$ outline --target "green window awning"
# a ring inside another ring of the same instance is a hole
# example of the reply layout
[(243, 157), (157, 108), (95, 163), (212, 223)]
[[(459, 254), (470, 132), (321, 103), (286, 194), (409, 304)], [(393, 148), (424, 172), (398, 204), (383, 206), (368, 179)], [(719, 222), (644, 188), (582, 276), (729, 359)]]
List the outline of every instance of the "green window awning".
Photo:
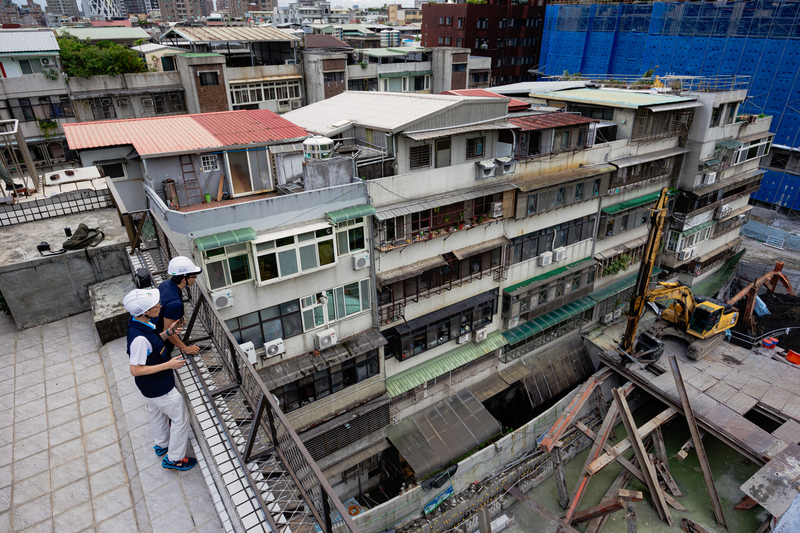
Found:
[(746, 250), (743, 250), (738, 253), (727, 260), (719, 270), (709, 277), (702, 281), (692, 286), (692, 292), (696, 295), (700, 295), (714, 298), (734, 273), (741, 258), (745, 253)]
[(519, 290), (532, 284), (552, 278), (579, 267), (588, 266), (588, 262), (592, 261), (592, 257), (588, 257), (555, 269), (548, 272), (510, 286), (504, 289), (505, 292), (512, 295)]
[(386, 78), (393, 78), (406, 77), (432, 75), (432, 70), (426, 70), (424, 71), (403, 71), (399, 72), (379, 73), (379, 78), (385, 79)]
[(712, 226), (716, 222), (712, 221), (708, 221), (703, 223), (682, 232), (680, 233), (684, 237), (690, 236), (708, 227)]
[[(587, 295), (587, 297), (599, 303), (635, 285), (638, 274), (638, 265), (637, 267), (637, 272), (625, 277), (610, 284)], [(662, 270), (654, 266), (652, 273), (652, 277), (662, 272)]]
[(501, 332), (491, 332), (483, 342), (477, 343), (471, 342), (440, 355), (433, 359), (387, 378), (386, 383), (388, 397), (395, 397), (435, 378), (441, 376), (485, 355), (507, 344), (506, 340)]
[(703, 165), (708, 166), (708, 167), (717, 165), (721, 163), (720, 159), (715, 158), (704, 161)]
[(734, 139), (727, 139), (729, 140), (722, 141), (717, 143), (717, 146), (727, 149), (737, 149), (743, 145), (742, 143)]
[(366, 204), (361, 204), (344, 209), (326, 213), (328, 220), (333, 224), (338, 224), (345, 221), (367, 216), (374, 215), (376, 211), (374, 207)]
[(551, 327), (567, 320), (594, 307), (597, 303), (589, 297), (583, 297), (569, 303), (502, 333), (509, 344), (514, 344), (522, 341)]
[[(657, 201), (660, 196), (660, 191), (640, 197), (631, 199), (602, 209), (602, 212), (608, 214), (614, 214), (624, 210), (633, 208)], [(672, 196), (678, 192), (675, 190), (668, 190), (668, 196)]]
[(256, 231), (249, 227), (223, 232), (198, 238), (194, 241), (200, 252), (207, 250), (218, 248), (233, 244), (255, 240), (256, 238)]

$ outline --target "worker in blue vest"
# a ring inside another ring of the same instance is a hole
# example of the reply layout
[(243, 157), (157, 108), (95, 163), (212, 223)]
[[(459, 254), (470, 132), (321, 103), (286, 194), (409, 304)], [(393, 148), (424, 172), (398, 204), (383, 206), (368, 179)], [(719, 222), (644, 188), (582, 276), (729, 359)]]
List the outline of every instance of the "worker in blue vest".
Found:
[(186, 471), (198, 464), (195, 458), (186, 456), (189, 431), (189, 415), (182, 396), (175, 387), (174, 371), (186, 365), (184, 358), (170, 358), (163, 341), (177, 334), (180, 326), (176, 323), (169, 329), (159, 332), (151, 321), (156, 320), (161, 309), (159, 292), (154, 289), (135, 289), (123, 298), (123, 306), (132, 315), (127, 332), (127, 352), (129, 356), (130, 371), (138, 388), (147, 399), (151, 428), (155, 442), (154, 449), (157, 456), (165, 456), (162, 462), (164, 468)]
[[(183, 256), (178, 256), (169, 261), (167, 272), (171, 278), (162, 282), (157, 289), (160, 294), (162, 307), (155, 326), (160, 332), (173, 326), (176, 322), (181, 326), (185, 321), (185, 314), (182, 295), (184, 288), (192, 286), (202, 269), (194, 264), (191, 259)], [(173, 346), (177, 346), (179, 350), (185, 354), (194, 355), (200, 351), (199, 346), (187, 346), (179, 336), (175, 334), (170, 336), (165, 343), (168, 356), (172, 353)]]

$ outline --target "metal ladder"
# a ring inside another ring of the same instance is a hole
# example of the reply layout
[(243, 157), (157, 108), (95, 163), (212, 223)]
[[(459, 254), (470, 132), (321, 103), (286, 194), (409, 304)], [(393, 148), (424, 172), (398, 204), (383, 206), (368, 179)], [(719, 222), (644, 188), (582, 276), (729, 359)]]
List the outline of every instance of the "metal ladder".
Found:
[(203, 195), (199, 185), (198, 177), (192, 159), (192, 155), (181, 155), (180, 158), (181, 169), (185, 192), (187, 205), (192, 203), (192, 199), (198, 199), (202, 201)]

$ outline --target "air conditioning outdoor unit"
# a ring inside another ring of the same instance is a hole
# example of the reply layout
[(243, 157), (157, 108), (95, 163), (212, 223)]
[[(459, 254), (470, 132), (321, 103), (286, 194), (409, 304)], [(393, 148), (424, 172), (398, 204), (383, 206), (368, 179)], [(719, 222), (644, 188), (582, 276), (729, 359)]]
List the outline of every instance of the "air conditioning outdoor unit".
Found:
[(291, 103), (292, 110), (293, 109), (297, 109), (301, 107), (302, 103), (300, 100), (293, 100)]
[(566, 248), (564, 247), (559, 247), (554, 250), (554, 259), (557, 263), (566, 259)]
[(142, 98), (141, 100), (142, 106), (147, 107), (151, 107), (155, 104), (154, 103), (152, 98)]
[(369, 252), (361, 252), (353, 255), (353, 270), (360, 270), (369, 267)]
[(698, 256), (699, 255), (697, 247), (692, 247), (688, 250), (690, 250), (690, 258), (693, 258)]
[(708, 185), (712, 184), (716, 181), (717, 177), (717, 172), (709, 172), (705, 174), (704, 185)]
[(502, 202), (492, 202), (490, 205), (490, 214), (491, 218), (501, 218), (503, 214), (503, 206)]
[(476, 343), (479, 343), (487, 339), (488, 333), (487, 328), (481, 328), (474, 331), (475, 335), (474, 339)]
[(54, 60), (53, 58), (45, 57), (41, 57), (40, 60), (42, 66), (50, 66), (54, 64)]
[(250, 341), (240, 344), (241, 349), (244, 351), (247, 357), (251, 364), (255, 364), (257, 361), (255, 349), (253, 342)]
[(688, 249), (681, 250), (678, 255), (679, 260), (682, 261), (687, 260), (691, 258), (691, 248), (686, 248)]
[(290, 101), (288, 100), (280, 100), (278, 103), (279, 107), (283, 108), (290, 107)]
[(519, 323), (519, 317), (512, 317), (514, 318), (509, 318), (507, 321), (507, 329), (510, 329), (516, 327)]
[(317, 349), (322, 350), (328, 348), (337, 344), (337, 336), (336, 331), (332, 328), (321, 331), (316, 334), (315, 341), (315, 345)]
[(503, 157), (495, 159), (495, 161), (497, 164), (497, 170), (496, 175), (508, 174), (513, 172), (515, 164), (515, 161), (513, 161), (512, 157)]
[(457, 344), (463, 344), (469, 342), (470, 338), (470, 333), (467, 333), (460, 335), (457, 340)]
[(539, 256), (539, 265), (542, 266), (547, 266), (551, 264), (553, 260), (553, 253), (551, 252), (545, 252)]
[(721, 206), (717, 209), (716, 213), (716, 217), (715, 218), (719, 219), (723, 219), (730, 215), (733, 209), (729, 206)]
[(118, 103), (119, 107), (124, 108), (128, 106), (129, 100), (126, 96), (125, 98), (120, 98), (118, 99)]
[(614, 319), (619, 318), (622, 314), (623, 309), (621, 308), (617, 308), (613, 313), (613, 317)]
[(612, 312), (601, 317), (600, 322), (604, 324), (607, 324), (613, 321), (614, 317), (614, 313)]
[(485, 160), (476, 162), (476, 178), (477, 180), (488, 178), (493, 176), (496, 165), (493, 160)]
[(737, 219), (740, 223), (741, 222), (745, 221), (746, 217), (746, 214), (742, 213), (742, 214), (737, 215)]
[(265, 352), (265, 358), (269, 358), (277, 356), (286, 353), (284, 342), (282, 338), (278, 338), (268, 342), (264, 344)]
[(222, 290), (218, 291), (212, 291), (210, 294), (212, 300), (217, 310), (230, 307), (234, 306), (234, 298), (232, 292), (229, 290)]

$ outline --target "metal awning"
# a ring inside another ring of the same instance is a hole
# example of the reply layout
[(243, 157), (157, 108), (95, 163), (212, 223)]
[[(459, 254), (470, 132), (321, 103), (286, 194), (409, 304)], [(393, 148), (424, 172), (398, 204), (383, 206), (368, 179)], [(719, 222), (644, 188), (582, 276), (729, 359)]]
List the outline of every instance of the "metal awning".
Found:
[(569, 303), (502, 333), (509, 344), (515, 344), (586, 311), (592, 308), (596, 305), (595, 301), (587, 297), (583, 297)]
[(760, 176), (766, 173), (766, 169), (755, 169), (731, 178), (727, 178), (723, 180), (719, 180), (707, 186), (695, 188), (690, 192), (699, 197), (723, 189), (735, 186), (752, 179)]
[(327, 479), (340, 474), (346, 470), (361, 463), (382, 452), (390, 447), (389, 441), (382, 439), (377, 443), (372, 445), (362, 450), (350, 455), (343, 460), (337, 462), (329, 468), (323, 469), (323, 473)]
[(619, 254), (636, 248), (647, 242), (647, 236), (643, 236), (636, 239), (621, 244), (609, 249), (604, 250), (601, 252), (596, 252), (594, 258), (602, 261), (602, 260), (611, 258)]
[[(650, 203), (655, 203), (661, 195), (660, 191), (622, 202), (611, 206), (601, 208), (602, 212), (608, 214), (614, 214), (624, 210), (634, 208)], [(677, 194), (677, 190), (668, 190), (668, 197)]]
[(256, 238), (256, 233), (253, 228), (247, 227), (197, 238), (194, 241), (199, 251), (203, 251), (211, 249), (220, 248), (228, 245), (251, 241)]
[(433, 74), (432, 70), (424, 70), (420, 71), (405, 71), (395, 72), (379, 73), (378, 77), (384, 79), (389, 78), (407, 77), (426, 76), (430, 76)]
[(696, 108), (703, 107), (702, 103), (695, 101), (688, 101), (684, 102), (681, 102), (669, 104), (652, 106), (646, 108), (655, 113), (667, 111), (680, 110)]
[(416, 141), (420, 141), (448, 136), (463, 134), (473, 132), (518, 129), (518, 126), (508, 122), (497, 122), (493, 123), (480, 124), (430, 131), (424, 131), (402, 134), (405, 136)]
[(504, 291), (508, 294), (512, 296), (520, 292), (524, 289), (530, 290), (530, 288), (539, 285), (543, 282), (554, 277), (561, 275), (573, 270), (585, 268), (596, 262), (591, 257), (587, 257), (566, 265), (562, 266), (540, 275), (523, 281), (505, 288)]
[(507, 237), (503, 236), (452, 251), (456, 258), (460, 260), (474, 256), (484, 252), (489, 251), (502, 246), (510, 244), (511, 242)]
[(733, 139), (729, 139), (716, 143), (716, 146), (732, 150), (742, 147), (742, 143), (737, 140)]
[(487, 440), (501, 431), (501, 426), (472, 394), (467, 390), (463, 390), (450, 396), (421, 411), (414, 414), (387, 428), (387, 437), (395, 446), (414, 471), (417, 479), (421, 479), (482, 444)]
[(490, 290), (459, 302), (445, 307), (412, 320), (406, 322), (395, 327), (396, 332), (401, 335), (440, 320), (446, 319), (463, 311), (493, 300), (497, 298), (497, 294), (492, 290)]
[(558, 172), (544, 174), (535, 178), (531, 178), (515, 181), (519, 189), (524, 192), (535, 190), (550, 185), (558, 183), (565, 183), (598, 175), (614, 171), (617, 169), (614, 165), (608, 164), (599, 164), (601, 165), (586, 166)]
[[(601, 288), (586, 296), (599, 303), (635, 285), (638, 276), (638, 272), (636, 272)], [(654, 266), (651, 277), (659, 274), (662, 270)]]
[(624, 168), (643, 163), (657, 160), (690, 152), (688, 148), (677, 147), (669, 149), (647, 153), (639, 155), (622, 158), (612, 161), (613, 164), (619, 168)]
[(721, 160), (717, 158), (714, 158), (703, 161), (704, 166), (713, 166), (717, 165), (721, 163)]
[(619, 125), (615, 122), (598, 122), (596, 126), (597, 129), (614, 126), (615, 126)]
[(528, 376), (533, 372), (525, 365), (523, 361), (518, 361), (503, 369), (499, 370), (499, 374), (508, 385), (512, 385), (518, 381)]
[(388, 397), (395, 397), (433, 379), (443, 375), (498, 349), (508, 343), (501, 333), (495, 331), (489, 334), (485, 340), (479, 343), (470, 342), (409, 369), (389, 377), (386, 380), (386, 389)]
[(339, 224), (339, 223), (354, 219), (369, 216), (375, 214), (375, 208), (366, 204), (361, 204), (344, 209), (326, 213), (326, 216), (332, 224)]
[(378, 273), (376, 277), (379, 286), (385, 286), (414, 276), (431, 269), (447, 265), (447, 263), (441, 254), (433, 257), (394, 269)]
[(259, 243), (267, 241), (280, 239), (286, 237), (298, 235), (309, 232), (327, 228), (331, 228), (331, 223), (327, 222), (316, 222), (309, 224), (295, 226), (279, 231), (258, 235), (257, 242)]
[(495, 374), (469, 387), (470, 393), (471, 391), (478, 401), (483, 402), (508, 388), (508, 383), (502, 379), (499, 375)]
[(382, 221), (401, 216), (419, 212), (424, 210), (438, 207), (442, 207), (463, 201), (490, 195), (515, 189), (516, 185), (510, 182), (504, 182), (472, 189), (461, 193), (441, 195), (403, 203), (376, 209), (375, 218)]
[(680, 233), (683, 237), (687, 237), (692, 235), (696, 233), (715, 224), (715, 221), (708, 221), (688, 229)]
[(247, 84), (256, 82), (269, 81), (284, 81), (292, 79), (302, 79), (302, 75), (278, 75), (276, 76), (271, 76), (256, 78), (249, 78), (243, 79), (229, 80), (229, 85), (240, 84)]

